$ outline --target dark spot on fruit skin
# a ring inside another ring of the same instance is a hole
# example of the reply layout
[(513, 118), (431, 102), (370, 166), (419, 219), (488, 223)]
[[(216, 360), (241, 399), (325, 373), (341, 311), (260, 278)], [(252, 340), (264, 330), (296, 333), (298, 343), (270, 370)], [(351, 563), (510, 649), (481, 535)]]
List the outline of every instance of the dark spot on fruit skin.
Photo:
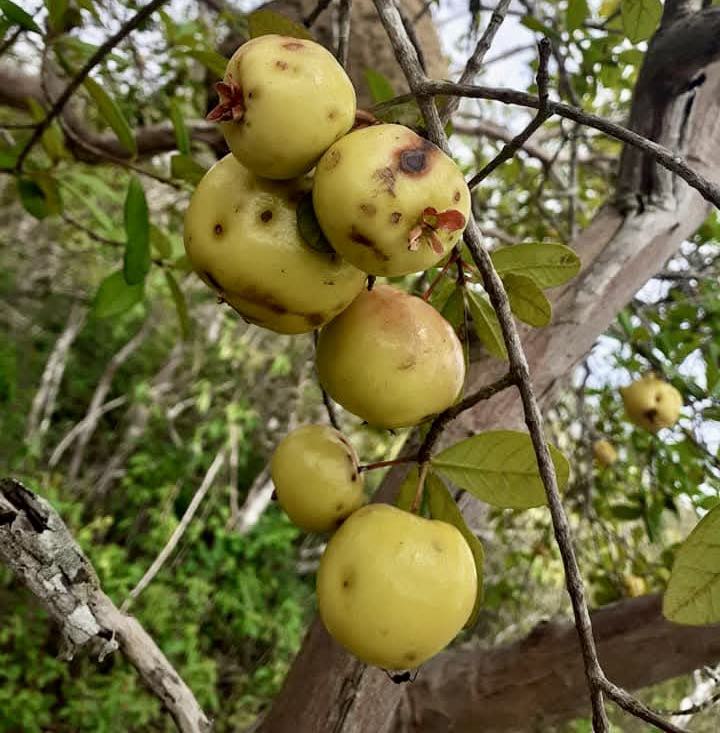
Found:
[(275, 65), (278, 68), (282, 70), (286, 70), (288, 67), (288, 63), (282, 60), (276, 60)]
[(394, 198), (396, 194), (394, 189), (396, 180), (395, 178), (395, 174), (392, 168), (388, 167), (384, 167), (376, 170), (373, 174), (373, 178), (378, 180), (384, 190)]
[(309, 323), (316, 326), (321, 325), (325, 321), (325, 317), (323, 313), (311, 313), (306, 315), (306, 318)]
[(453, 201), (457, 203), (458, 202), (459, 202), (461, 198), (461, 194), (459, 190), (456, 190), (453, 197)]
[(372, 240), (358, 231), (353, 227), (352, 227), (350, 235), (350, 239), (355, 242), (362, 245), (367, 247), (374, 248), (375, 244)]
[(390, 222), (393, 224), (397, 224), (401, 220), (402, 216), (401, 212), (392, 212), (390, 216)]
[(215, 225), (214, 230), (215, 235), (219, 236), (223, 233), (223, 229), (222, 225), (218, 223), (218, 224)]
[(304, 43), (297, 41), (291, 41), (282, 44), (282, 48), (290, 50), (298, 50), (304, 48)]
[(335, 285), (335, 281), (331, 280), (327, 280), (323, 281), (323, 284), (329, 286), (333, 286)]
[(644, 417), (649, 420), (649, 421), (654, 422), (656, 417), (657, 417), (657, 411), (654, 407), (644, 412)]
[(433, 540), (432, 545), (433, 549), (437, 551), (437, 552), (442, 554), (443, 550), (442, 546), (438, 543), (434, 541)]
[(374, 204), (368, 203), (360, 204), (360, 210), (365, 214), (369, 216), (375, 215), (377, 210)]
[(332, 149), (327, 155), (324, 162), (326, 170), (331, 170), (335, 168), (339, 163), (342, 157), (340, 151), (336, 149)]
[(345, 508), (343, 503), (337, 503), (335, 509), (336, 507), (336, 511), (341, 512)]
[(398, 161), (398, 169), (406, 175), (415, 176), (422, 176), (427, 174), (430, 170), (432, 166), (432, 159), (439, 149), (429, 141), (424, 139), (419, 143), (412, 147), (408, 147), (400, 150), (396, 153)]
[(332, 120), (336, 119), (337, 115), (337, 110), (333, 109), (328, 112), (327, 116), (328, 120)]
[(352, 482), (356, 482), (358, 478), (358, 476), (357, 472), (353, 472), (351, 476), (351, 480)]
[(407, 661), (412, 662), (416, 660), (418, 655), (414, 652), (407, 652), (404, 656), (404, 657)]
[(413, 368), (417, 363), (416, 357), (410, 357), (399, 365), (398, 369), (402, 371), (408, 370)]
[(265, 210), (260, 213), (260, 218), (263, 223), (267, 223), (268, 222), (272, 219), (273, 215), (272, 211), (270, 210)]
[(343, 588), (348, 588), (354, 583), (355, 575), (355, 571), (351, 569), (346, 571), (343, 578), (342, 583)]

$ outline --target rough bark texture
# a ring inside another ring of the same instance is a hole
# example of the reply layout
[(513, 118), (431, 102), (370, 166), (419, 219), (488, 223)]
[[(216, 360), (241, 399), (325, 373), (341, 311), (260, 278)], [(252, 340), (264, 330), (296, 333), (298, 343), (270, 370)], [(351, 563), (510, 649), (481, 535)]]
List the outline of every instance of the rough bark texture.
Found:
[(64, 657), (70, 660), (81, 647), (88, 646), (98, 652), (100, 659), (119, 648), (134, 666), (149, 689), (165, 706), (182, 733), (207, 733), (211, 727), (210, 722), (198, 705), (191, 691), (137, 620), (120, 612), (100, 587), (96, 573), (59, 516), (49, 504), (14, 480), (0, 478), (0, 558), (44, 606), (59, 626), (64, 644)]
[[(494, 649), (469, 648), (442, 654), (424, 666), (414, 684), (406, 686), (407, 696), (400, 709), (393, 733), (476, 733), (540, 731), (553, 723), (587, 711), (587, 695), (574, 627), (569, 621), (542, 624), (521, 641)], [(608, 677), (624, 688), (637, 689), (683, 674), (720, 659), (720, 626), (694, 627), (676, 625), (664, 619), (661, 612), (661, 596), (654, 595), (621, 602), (594, 612), (592, 618), (601, 662)]]

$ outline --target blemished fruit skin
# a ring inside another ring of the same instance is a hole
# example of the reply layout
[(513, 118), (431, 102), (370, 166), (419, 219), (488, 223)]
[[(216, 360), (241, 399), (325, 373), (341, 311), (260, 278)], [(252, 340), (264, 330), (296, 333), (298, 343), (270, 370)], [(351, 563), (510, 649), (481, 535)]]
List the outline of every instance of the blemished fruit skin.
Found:
[(613, 445), (607, 440), (602, 439), (595, 442), (593, 446), (593, 451), (596, 462), (603, 467), (608, 467), (614, 464), (618, 458), (617, 452)]
[(296, 220), (297, 201), (311, 187), (307, 177), (285, 182), (275, 182), (255, 176), (231, 155), (227, 155), (210, 169), (197, 186), (185, 216), (184, 239), (186, 253), (196, 273), (221, 297), (248, 321), (280, 333), (292, 334), (308, 332), (328, 322), (348, 305), (363, 287), (366, 275), (335, 254), (319, 252), (310, 248), (299, 235)]
[(330, 635), (363, 662), (391, 670), (415, 668), (443, 649), (463, 627), (473, 609), (477, 588), (477, 576), (471, 550), (458, 530), (445, 522), (429, 520), (385, 504), (371, 504), (359, 510), (349, 517), (331, 539), (321, 560), (317, 578), (317, 590), (320, 615)]
[(330, 427), (321, 425), (306, 425), (291, 432), (279, 443), (271, 459), (271, 474), (279, 503), (294, 524), (307, 532), (325, 532), (335, 529), (339, 523), (364, 504), (363, 478), (358, 469), (357, 457), (351, 445), (340, 432)]
[(320, 382), (331, 397), (345, 408), (374, 426), (392, 428), (416, 425), (453, 404), (461, 392), (465, 375), (465, 364), (462, 346), (451, 326), (434, 308), (421, 299), (387, 285), (375, 285), (372, 291), (363, 290), (351, 305), (321, 331), (317, 345), (316, 362)]
[[(430, 142), (403, 125), (381, 124), (356, 130), (337, 141), (322, 157), (316, 168), (313, 187), (313, 200), (316, 214), (322, 230), (336, 251), (360, 269), (373, 275), (398, 276), (427, 269), (441, 260), (460, 239), (470, 211), (470, 194), (461, 171), (451, 158)], [(423, 212), (429, 208), (442, 212), (457, 212), (459, 228), (423, 228)]]
[(244, 111), (240, 120), (221, 122), (221, 129), (230, 149), (240, 162), (258, 175), (273, 179), (290, 179), (309, 171), (332, 143), (348, 132), (354, 123), (356, 108), (356, 96), (352, 83), (344, 70), (328, 50), (313, 41), (276, 35), (264, 35), (246, 42), (236, 51), (228, 63), (224, 79), (226, 84), (233, 84), (241, 90)]
[(620, 389), (627, 417), (634, 424), (650, 432), (654, 433), (663, 428), (672, 427), (679, 418), (683, 403), (682, 395), (676, 388), (653, 374), (649, 374), (635, 381), (627, 387)]

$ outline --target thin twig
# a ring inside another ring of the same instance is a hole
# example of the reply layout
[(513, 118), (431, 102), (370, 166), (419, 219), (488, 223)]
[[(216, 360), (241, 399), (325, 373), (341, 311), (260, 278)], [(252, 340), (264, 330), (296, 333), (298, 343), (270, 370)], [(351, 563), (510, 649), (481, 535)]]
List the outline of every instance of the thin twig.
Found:
[(102, 44), (75, 75), (55, 101), (43, 120), (39, 122), (32, 135), (18, 156), (15, 167), (16, 172), (21, 172), (24, 161), (32, 148), (40, 139), (45, 131), (49, 128), (52, 122), (61, 112), (73, 94), (82, 84), (92, 70), (105, 59), (118, 44), (145, 21), (154, 11), (166, 4), (170, 0), (153, 0), (140, 10), (114, 34)]
[(358, 468), (358, 472), (360, 473), (381, 468), (417, 462), (417, 455), (401, 457), (395, 459), (387, 460), (361, 465)]
[(338, 44), (336, 57), (339, 63), (345, 68), (347, 68), (350, 38), (352, 0), (340, 0), (338, 23)]
[(314, 9), (303, 19), (303, 23), (306, 28), (310, 29), (317, 19), (329, 6), (332, 0), (318, 0), (318, 2)]
[(468, 184), (471, 190), (501, 165), (514, 156), (517, 151), (522, 148), (533, 134), (551, 115), (548, 109), (549, 90), (548, 63), (551, 49), (549, 41), (544, 38), (538, 44), (539, 63), (537, 72), (538, 100), (538, 109), (536, 115), (524, 129), (508, 143), (504, 146), (497, 156), (472, 177)]
[(691, 715), (695, 715), (701, 713), (720, 702), (720, 693), (719, 691), (701, 702), (690, 706), (689, 707), (670, 711), (657, 711), (657, 714), (668, 717), (681, 717)]
[(631, 696), (627, 692), (610, 681), (603, 676), (599, 681), (600, 686), (608, 697), (620, 707), (636, 717), (650, 723), (660, 730), (670, 733), (688, 733), (688, 731), (665, 720), (662, 716)]
[(207, 472), (199, 488), (195, 493), (180, 522), (173, 532), (168, 541), (137, 585), (133, 588), (121, 607), (121, 612), (126, 612), (132, 603), (153, 580), (175, 548), (182, 537), (195, 514), (203, 499), (213, 484), (217, 475), (225, 461), (225, 446), (216, 455)]

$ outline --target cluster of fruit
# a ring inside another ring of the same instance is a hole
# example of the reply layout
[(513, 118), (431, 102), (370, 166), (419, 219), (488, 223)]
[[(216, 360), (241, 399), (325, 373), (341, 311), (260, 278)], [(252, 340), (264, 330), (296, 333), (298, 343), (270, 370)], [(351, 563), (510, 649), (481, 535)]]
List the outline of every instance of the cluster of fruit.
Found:
[[(203, 281), (248, 321), (281, 333), (296, 334), (318, 329), (317, 368), (321, 384), (337, 402), (372, 425), (389, 428), (416, 425), (455, 403), (466, 377), (462, 347), (451, 325), (430, 304), (387, 284), (371, 285), (367, 275), (392, 277), (422, 271), (438, 263), (459, 241), (469, 214), (470, 194), (461, 171), (439, 148), (402, 125), (375, 123), (356, 113), (356, 95), (349, 77), (328, 50), (309, 40), (267, 34), (242, 45), (229, 61), (224, 80), (216, 86), (221, 101), (208, 117), (219, 122), (231, 152), (208, 171), (193, 194), (185, 220), (185, 248), (191, 264)], [(414, 668), (448, 644), (469, 618), (477, 594), (477, 574), (471, 549), (457, 528), (385, 505), (365, 505), (362, 477), (353, 448), (337, 430), (313, 424), (292, 432), (279, 445), (270, 464), (279, 502), (296, 525), (311, 532), (335, 531), (323, 556), (318, 575), (319, 611), (330, 633), (363, 661), (390, 669)]]

